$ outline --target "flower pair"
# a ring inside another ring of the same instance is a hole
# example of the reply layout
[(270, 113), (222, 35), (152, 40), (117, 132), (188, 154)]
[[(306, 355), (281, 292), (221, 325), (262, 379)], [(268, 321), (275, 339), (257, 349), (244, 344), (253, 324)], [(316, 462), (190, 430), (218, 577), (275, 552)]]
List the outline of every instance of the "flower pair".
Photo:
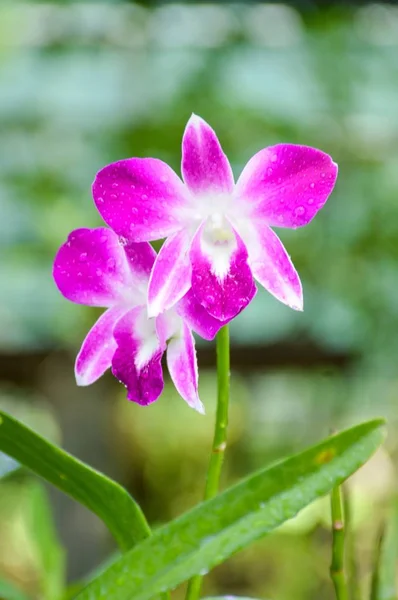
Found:
[[(301, 310), (303, 305), (301, 281), (287, 253), (271, 226), (295, 228), (308, 224), (326, 201), (334, 186), (337, 175), (337, 166), (328, 155), (314, 148), (285, 144), (265, 148), (251, 158), (235, 185), (230, 165), (213, 130), (201, 119), (193, 114), (187, 125), (182, 142), (182, 167), (183, 183), (171, 168), (160, 160), (149, 158), (131, 158), (108, 165), (97, 174), (93, 186), (94, 201), (103, 219), (111, 229), (79, 230), (73, 232), (56, 257), (53, 275), (58, 287), (67, 298), (78, 303), (109, 307), (87, 336), (76, 362), (77, 383), (88, 384), (95, 380), (111, 365), (114, 374), (128, 387), (128, 398), (145, 405), (159, 397), (163, 386), (161, 358), (166, 349), (169, 372), (180, 394), (194, 409), (203, 410), (197, 392), (197, 369), (192, 329), (206, 339), (212, 339), (220, 328), (246, 307), (256, 293), (255, 279), (278, 299), (294, 309)], [(147, 242), (167, 238), (157, 256)]]

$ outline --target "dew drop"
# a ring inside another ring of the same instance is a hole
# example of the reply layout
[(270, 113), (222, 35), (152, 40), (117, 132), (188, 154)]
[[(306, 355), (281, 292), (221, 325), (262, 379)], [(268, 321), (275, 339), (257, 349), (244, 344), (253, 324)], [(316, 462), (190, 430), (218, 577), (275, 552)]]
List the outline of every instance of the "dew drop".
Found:
[(209, 304), (210, 302), (210, 304), (214, 303), (215, 299), (213, 295), (209, 294), (206, 299)]
[(314, 199), (313, 198), (309, 198), (311, 199), (308, 199), (308, 204), (311, 205), (314, 203)]
[(133, 206), (131, 210), (131, 211), (133, 214), (137, 214), (138, 212), (138, 208), (134, 206)]
[(115, 259), (113, 258), (109, 258), (107, 261), (107, 265), (109, 269), (113, 269), (115, 267), (116, 263)]
[(283, 223), (284, 221), (284, 216), (281, 214), (279, 214), (277, 219), (279, 223)]
[(102, 203), (104, 202), (104, 198), (102, 197), (98, 197), (97, 200), (98, 203)]
[(325, 178), (326, 177), (326, 173), (324, 172), (322, 172), (321, 175), (322, 178)]
[(310, 187), (312, 190), (315, 186), (315, 183), (313, 182), (310, 183)]
[(107, 236), (104, 235), (100, 237), (100, 241), (101, 243), (105, 243), (107, 240)]
[(267, 170), (267, 174), (270, 175), (272, 175), (273, 171), (273, 170), (270, 166)]
[(117, 182), (113, 182), (111, 187), (115, 189), (118, 187), (118, 183)]
[(116, 200), (118, 196), (116, 195), (118, 194), (110, 194), (110, 198), (115, 200), (115, 198)]
[(87, 259), (87, 252), (83, 252), (82, 254), (81, 252), (79, 259), (81, 262), (85, 262)]
[(148, 199), (148, 196), (146, 194), (142, 194), (142, 196), (141, 197), (143, 201), (144, 199), (144, 201)]
[(271, 161), (274, 163), (277, 162), (278, 158), (277, 154), (273, 154), (271, 157)]
[(285, 201), (285, 199), (282, 195), (280, 198), (280, 203), (284, 203)]
[(295, 216), (302, 216), (305, 212), (305, 208), (302, 206), (300, 206), (296, 208), (294, 212)]

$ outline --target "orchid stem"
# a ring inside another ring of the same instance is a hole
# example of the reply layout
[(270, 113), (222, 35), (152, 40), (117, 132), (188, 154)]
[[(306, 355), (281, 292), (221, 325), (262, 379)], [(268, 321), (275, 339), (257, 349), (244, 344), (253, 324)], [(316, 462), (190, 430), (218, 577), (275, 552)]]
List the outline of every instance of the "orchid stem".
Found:
[(341, 487), (337, 486), (332, 490), (331, 495), (332, 536), (332, 559), (330, 569), (330, 574), (335, 590), (336, 600), (347, 600), (349, 598), (344, 566), (345, 534), (345, 530), (343, 506)]
[[(217, 405), (214, 434), (211, 454), (207, 474), (204, 496), (204, 500), (210, 499), (217, 495), (219, 488), (221, 473), (227, 442), (227, 433), (230, 387), (230, 356), (229, 329), (227, 325), (222, 327), (217, 335), (216, 343), (217, 359)], [(202, 580), (202, 575), (196, 575), (189, 582), (186, 595), (186, 600), (198, 600), (200, 595)]]

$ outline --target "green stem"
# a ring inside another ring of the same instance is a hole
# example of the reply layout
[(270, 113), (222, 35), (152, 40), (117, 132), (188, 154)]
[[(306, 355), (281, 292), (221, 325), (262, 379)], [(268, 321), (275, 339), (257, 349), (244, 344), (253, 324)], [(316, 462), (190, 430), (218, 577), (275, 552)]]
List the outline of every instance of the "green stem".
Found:
[[(204, 496), (204, 500), (208, 500), (218, 494), (221, 473), (224, 456), (227, 444), (227, 433), (230, 385), (230, 359), (229, 330), (226, 324), (219, 332), (216, 339), (217, 359), (217, 384), (218, 388), (216, 417), (212, 449), (207, 474)], [(198, 600), (200, 595), (202, 580), (202, 576), (198, 575), (192, 578), (188, 585), (186, 596), (186, 600)]]
[(331, 498), (332, 532), (332, 558), (330, 570), (330, 574), (335, 590), (336, 600), (348, 600), (348, 590), (345, 576), (344, 567), (345, 531), (342, 496), (340, 486), (332, 489)]
[(361, 600), (362, 596), (360, 586), (359, 567), (357, 562), (356, 543), (356, 539), (352, 524), (352, 513), (350, 493), (346, 484), (342, 487), (344, 516), (346, 536), (346, 557), (349, 597), (353, 600)]

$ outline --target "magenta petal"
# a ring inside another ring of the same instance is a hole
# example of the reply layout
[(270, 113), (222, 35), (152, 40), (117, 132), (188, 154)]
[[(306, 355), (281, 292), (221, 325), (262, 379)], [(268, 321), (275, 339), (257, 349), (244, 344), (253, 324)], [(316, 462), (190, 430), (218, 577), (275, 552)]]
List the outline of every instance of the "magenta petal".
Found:
[(245, 167), (237, 183), (236, 190), (237, 195), (242, 201), (246, 202), (253, 219), (263, 219), (268, 225), (292, 228), (303, 226), (309, 223), (326, 202), (335, 185), (338, 169), (330, 156), (319, 150), (310, 147), (288, 144), (281, 144), (262, 150), (252, 157)]
[(198, 396), (198, 372), (194, 338), (188, 326), (183, 324), (180, 335), (173, 337), (168, 344), (167, 353), (167, 363), (170, 375), (177, 390), (182, 397), (189, 405), (200, 413), (204, 413), (204, 408)]
[(182, 172), (184, 180), (191, 191), (196, 194), (211, 192), (219, 194), (232, 192), (234, 184), (232, 170), (228, 160), (223, 151), (216, 135), (212, 128), (202, 119), (196, 115), (192, 115), (187, 124), (184, 134), (182, 144)]
[(99, 228), (95, 229), (79, 229), (71, 232), (66, 243), (61, 246), (54, 261), (53, 274), (55, 282), (61, 292), (67, 299), (80, 304), (108, 307), (123, 302), (126, 296), (130, 296), (131, 272), (125, 253), (117, 235), (113, 231), (106, 228)]
[(187, 292), (191, 285), (191, 265), (188, 251), (190, 246), (191, 236), (188, 230), (182, 230), (166, 240), (161, 248), (153, 268), (149, 284), (148, 293), (148, 313), (151, 318), (157, 316), (165, 310), (171, 307)]
[(138, 307), (130, 311), (119, 320), (114, 330), (114, 335), (117, 346), (112, 362), (112, 373), (127, 387), (127, 398), (141, 405), (147, 405), (155, 401), (161, 393), (164, 387), (161, 361), (164, 350), (161, 346), (157, 337), (154, 319), (147, 319), (145, 307)]
[(253, 298), (256, 290), (250, 268), (247, 261), (248, 255), (245, 245), (239, 235), (233, 230), (234, 241), (229, 241), (225, 244), (209, 243), (203, 234), (205, 228), (201, 227), (196, 234), (192, 243), (190, 254), (192, 266), (192, 290), (198, 301), (207, 311), (210, 315), (221, 321), (228, 321), (238, 314)]
[(85, 386), (90, 384), (97, 380), (111, 366), (112, 358), (115, 352), (117, 346), (113, 336), (113, 331), (116, 323), (126, 312), (126, 308), (114, 307), (104, 312), (94, 325), (87, 335), (76, 359), (75, 368), (75, 373), (77, 384), (81, 386)]
[(249, 263), (255, 278), (272, 294), (279, 300), (296, 310), (303, 310), (303, 303), (302, 286), (298, 275), (282, 243), (276, 234), (269, 228), (260, 224), (255, 231), (254, 228), (247, 236), (247, 245), (249, 253)]
[(110, 164), (97, 173), (92, 189), (94, 201), (104, 221), (118, 234), (135, 242), (156, 240), (166, 237), (180, 229), (182, 221), (182, 213), (181, 209), (186, 203), (186, 189), (182, 182), (171, 168), (166, 164), (158, 159), (146, 158), (131, 158)]
[[(180, 315), (190, 328), (206, 340), (213, 340), (220, 328), (229, 322), (229, 320), (224, 321), (217, 319), (208, 313), (204, 306), (200, 304), (192, 290), (189, 290), (176, 306), (176, 312)], [(253, 286), (255, 290), (254, 281)]]

